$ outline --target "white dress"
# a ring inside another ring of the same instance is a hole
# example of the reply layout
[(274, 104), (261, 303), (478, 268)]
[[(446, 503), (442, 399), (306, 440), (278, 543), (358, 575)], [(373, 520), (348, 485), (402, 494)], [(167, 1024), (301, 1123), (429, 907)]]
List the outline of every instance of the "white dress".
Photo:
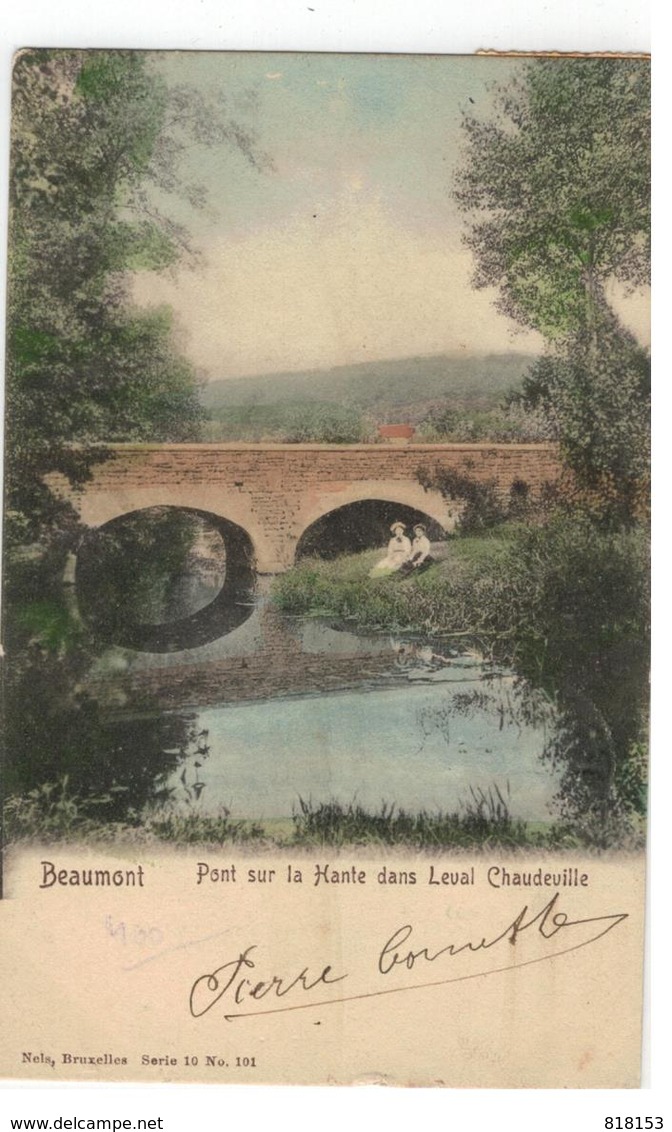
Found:
[(396, 535), (389, 541), (386, 556), (376, 564), (370, 572), (370, 576), (378, 576), (399, 570), (403, 564), (411, 558), (411, 541), (406, 535)]

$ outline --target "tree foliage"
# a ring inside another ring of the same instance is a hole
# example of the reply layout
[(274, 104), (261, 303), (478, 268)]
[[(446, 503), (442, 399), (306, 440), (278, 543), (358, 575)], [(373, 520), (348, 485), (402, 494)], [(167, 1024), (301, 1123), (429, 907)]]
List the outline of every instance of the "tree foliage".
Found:
[(547, 58), (528, 62), (506, 87), (495, 88), (493, 115), (484, 120), (465, 114), (466, 159), (457, 176), (456, 199), (471, 217), (466, 242), (476, 257), (476, 287), (496, 286), (500, 290), (499, 308), (516, 321), (553, 339), (582, 331), (606, 304), (605, 285), (614, 278), (634, 288), (647, 281), (650, 257), (649, 66), (645, 60)]
[(649, 474), (650, 400), (650, 362), (647, 354), (624, 328), (612, 327), (609, 331), (602, 329), (597, 350), (593, 350), (581, 338), (568, 340), (563, 349), (542, 356), (533, 363), (523, 382), (522, 399), (526, 406), (541, 412), (560, 441), (564, 457), (582, 486), (598, 494), (615, 518), (625, 519), (645, 510), (644, 496)]

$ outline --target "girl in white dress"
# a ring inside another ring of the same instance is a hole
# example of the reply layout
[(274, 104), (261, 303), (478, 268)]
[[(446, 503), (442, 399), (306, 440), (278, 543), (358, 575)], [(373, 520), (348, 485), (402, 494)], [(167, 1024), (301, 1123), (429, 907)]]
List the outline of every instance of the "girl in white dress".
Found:
[(386, 556), (376, 564), (370, 572), (371, 577), (379, 576), (398, 571), (411, 558), (411, 541), (405, 534), (405, 525), (397, 520), (391, 527), (392, 537), (389, 542)]

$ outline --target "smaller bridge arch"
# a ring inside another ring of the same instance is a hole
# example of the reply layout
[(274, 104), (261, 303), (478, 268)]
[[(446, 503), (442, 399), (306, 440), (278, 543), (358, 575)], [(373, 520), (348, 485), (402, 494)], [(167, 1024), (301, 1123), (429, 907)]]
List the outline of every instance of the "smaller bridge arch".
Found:
[(297, 524), (302, 528), (297, 539), (301, 537), (310, 526), (330, 513), (352, 504), (374, 500), (405, 507), (429, 517), (447, 533), (455, 529), (460, 510), (459, 505), (448, 500), (438, 491), (424, 488), (416, 481), (387, 481), (365, 480), (345, 484), (325, 485), (323, 489), (313, 493), (297, 516)]
[(442, 526), (424, 512), (399, 503), (376, 499), (368, 499), (345, 505), (325, 514), (306, 529), (298, 541), (296, 551), (296, 561), (309, 557), (328, 559), (344, 554), (354, 554), (374, 549), (379, 556), (391, 539), (393, 526), (400, 522), (406, 529), (406, 534), (412, 539), (415, 525), (422, 524), (430, 541), (443, 541), (446, 533)]

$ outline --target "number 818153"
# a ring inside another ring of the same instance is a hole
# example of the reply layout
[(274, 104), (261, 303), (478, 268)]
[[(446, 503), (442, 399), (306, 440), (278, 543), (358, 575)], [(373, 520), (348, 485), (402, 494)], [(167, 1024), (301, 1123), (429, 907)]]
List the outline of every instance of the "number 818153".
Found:
[(664, 1127), (663, 1118), (659, 1116), (655, 1117), (648, 1116), (646, 1117), (633, 1116), (622, 1117), (618, 1116), (614, 1117), (605, 1117), (604, 1127), (607, 1129), (618, 1130), (628, 1130), (661, 1129)]

